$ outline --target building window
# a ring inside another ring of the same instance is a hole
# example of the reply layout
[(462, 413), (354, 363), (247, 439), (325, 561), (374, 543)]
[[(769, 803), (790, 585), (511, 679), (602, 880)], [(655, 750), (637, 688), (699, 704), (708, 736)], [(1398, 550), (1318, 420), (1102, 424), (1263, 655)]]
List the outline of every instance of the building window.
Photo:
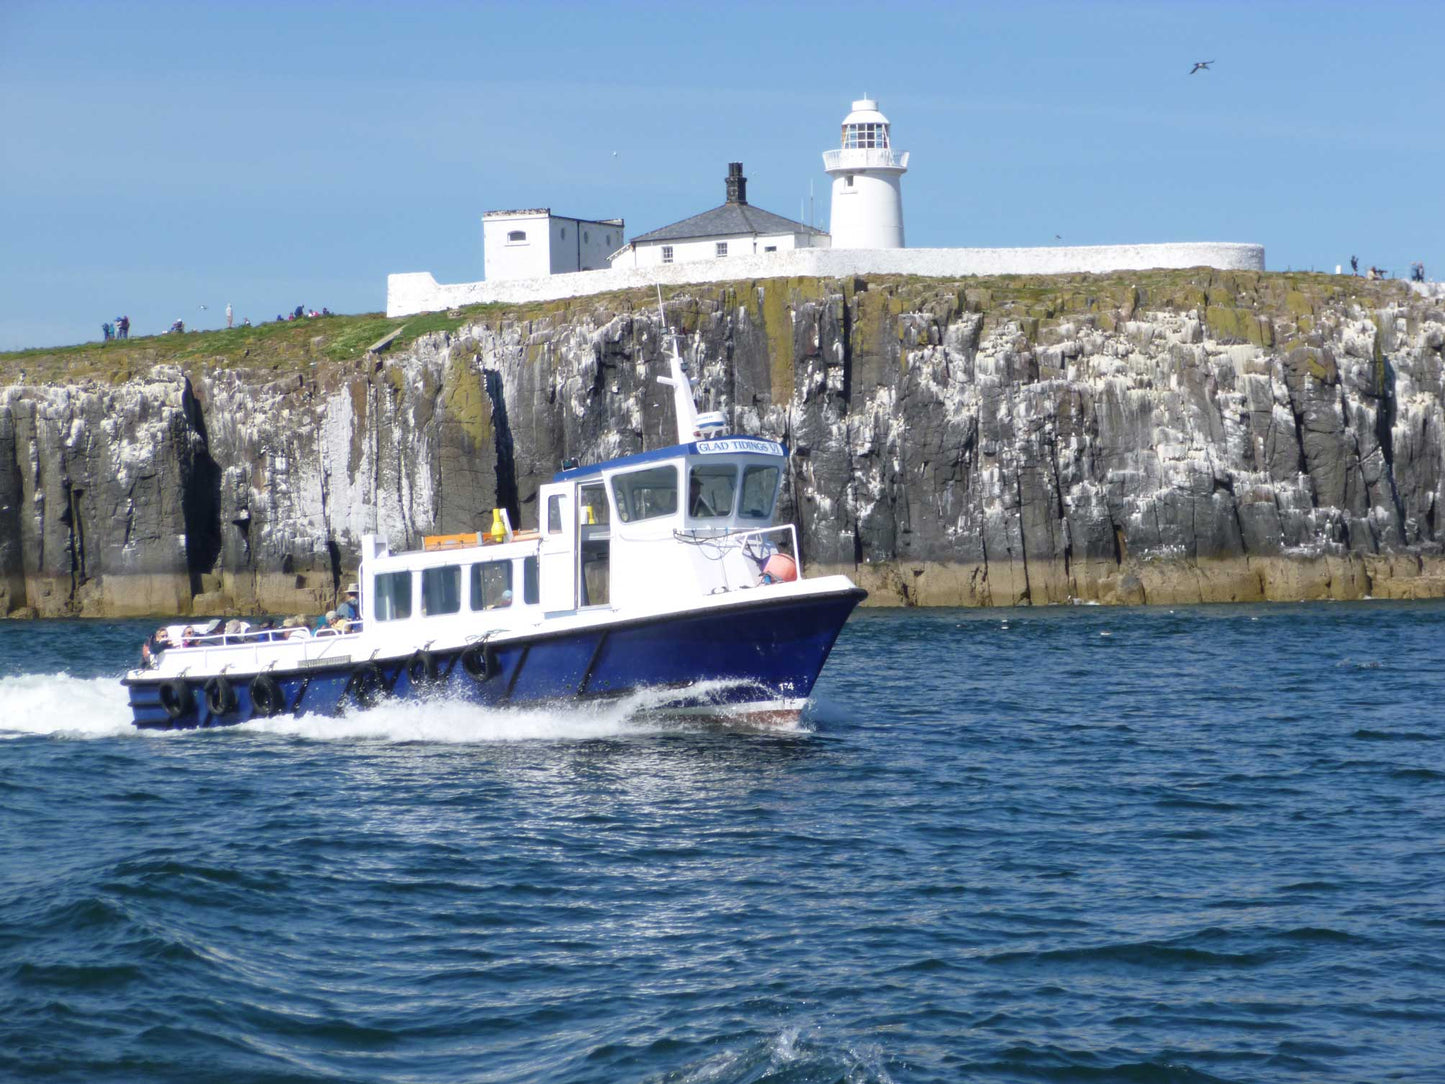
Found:
[(854, 176), (850, 174), (845, 176), (845, 183), (846, 187), (853, 187), (854, 183)]
[(764, 253), (772, 253), (777, 251), (777, 245), (764, 246)]
[(559, 239), (565, 240), (566, 236), (566, 226), (562, 227), (561, 226)]
[(604, 240), (604, 244), (611, 245), (611, 238), (610, 233), (605, 235)]
[(716, 257), (721, 258), (728, 256), (728, 242), (716, 242)]
[(590, 240), (589, 231), (584, 231), (582, 237), (583, 243), (588, 243)]
[(525, 243), (527, 238), (525, 231), (519, 230), (508, 231), (507, 239), (508, 243)]
[(673, 246), (665, 245), (662, 248), (662, 263), (673, 263)]

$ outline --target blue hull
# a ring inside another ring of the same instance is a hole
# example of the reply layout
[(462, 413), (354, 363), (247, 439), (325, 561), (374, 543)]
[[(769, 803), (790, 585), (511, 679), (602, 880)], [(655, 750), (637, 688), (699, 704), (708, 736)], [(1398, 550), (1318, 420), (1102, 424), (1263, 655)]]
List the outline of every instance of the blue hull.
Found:
[[(408, 659), (379, 660), (376, 664), (269, 673), (275, 685), (270, 712), (257, 710), (248, 681), (240, 678), (230, 684), (235, 706), (213, 712), (199, 679), (180, 688), (179, 713), (173, 717), (162, 704), (162, 678), (126, 680), (134, 722), (138, 727), (173, 729), (232, 725), (268, 715), (332, 715), (388, 697), (404, 698), (439, 694), (496, 706), (571, 699), (613, 698), (644, 688), (678, 689), (675, 707), (739, 704), (808, 697), (847, 617), (867, 593), (857, 588), (828, 596), (764, 602), (754, 605), (549, 634), (495, 645), (464, 660), (462, 649), (433, 654), (434, 676)], [(686, 689), (709, 682), (706, 692), (689, 696)]]

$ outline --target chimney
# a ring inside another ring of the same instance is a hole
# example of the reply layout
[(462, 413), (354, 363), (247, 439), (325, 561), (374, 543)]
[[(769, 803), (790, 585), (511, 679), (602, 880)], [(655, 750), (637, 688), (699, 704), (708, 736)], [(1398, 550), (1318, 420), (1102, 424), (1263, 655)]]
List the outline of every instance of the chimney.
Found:
[(727, 203), (747, 205), (746, 190), (746, 179), (742, 172), (743, 167), (741, 162), (729, 163), (726, 183)]

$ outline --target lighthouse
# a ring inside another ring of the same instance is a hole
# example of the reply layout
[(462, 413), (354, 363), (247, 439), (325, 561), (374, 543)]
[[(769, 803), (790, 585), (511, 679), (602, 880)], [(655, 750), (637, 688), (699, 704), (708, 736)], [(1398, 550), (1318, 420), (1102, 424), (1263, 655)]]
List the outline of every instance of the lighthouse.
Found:
[(908, 165), (908, 152), (898, 153), (892, 148), (889, 121), (878, 109), (878, 101), (866, 98), (852, 102), (852, 110), (843, 120), (840, 148), (823, 152), (824, 169), (832, 178), (831, 223), (831, 247), (835, 249), (888, 249), (905, 247), (900, 180)]

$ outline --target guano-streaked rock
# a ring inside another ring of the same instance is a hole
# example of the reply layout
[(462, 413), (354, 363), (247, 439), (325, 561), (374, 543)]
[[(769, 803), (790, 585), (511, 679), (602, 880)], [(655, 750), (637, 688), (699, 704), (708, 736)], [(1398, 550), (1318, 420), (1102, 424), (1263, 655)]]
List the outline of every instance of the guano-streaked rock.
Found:
[[(794, 449), (782, 510), (798, 522), (809, 569), (848, 571), (882, 604), (1161, 603), (1445, 595), (1439, 518), (1442, 498), (1442, 300), (1404, 287), (1346, 277), (1199, 271), (1020, 279), (768, 280), (676, 289), (666, 305), (709, 407), (729, 411), (739, 431), (778, 435)], [(113, 382), (11, 383), (0, 392), (0, 610), (44, 615), (319, 611), (329, 605), (356, 562), (361, 534), (377, 531), (395, 546), (417, 545), (424, 533), (486, 529), (494, 503), (534, 525), (536, 489), (566, 456), (591, 461), (671, 441), (669, 392), (655, 382), (666, 345), (653, 301), (639, 293), (479, 314), (382, 355), (313, 363), (294, 371), (251, 362), (154, 368), (144, 376)]]

